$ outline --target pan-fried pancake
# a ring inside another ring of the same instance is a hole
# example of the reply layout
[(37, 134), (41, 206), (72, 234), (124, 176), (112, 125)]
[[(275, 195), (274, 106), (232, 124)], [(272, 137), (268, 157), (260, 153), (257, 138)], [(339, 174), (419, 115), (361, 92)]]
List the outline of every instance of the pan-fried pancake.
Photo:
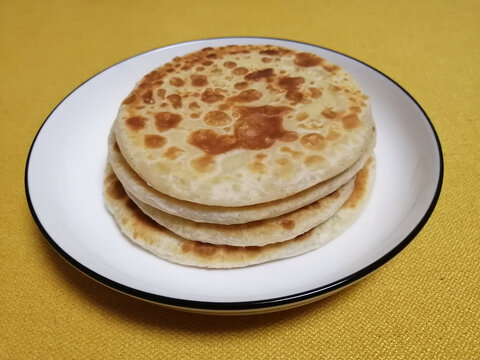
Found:
[(354, 222), (365, 204), (374, 181), (374, 164), (371, 160), (357, 175), (354, 190), (347, 201), (337, 213), (325, 222), (305, 233), (291, 240), (259, 247), (255, 246), (240, 247), (224, 245), (216, 245), (198, 242), (184, 239), (161, 226), (141, 211), (126, 194), (121, 184), (116, 177), (108, 165), (104, 184), (105, 194), (105, 204), (126, 236), (142, 247), (163, 259), (180, 264), (213, 268), (228, 268), (241, 267), (294, 256), (316, 249), (340, 234)]
[(367, 99), (351, 76), (339, 67), (316, 55), (268, 45), (238, 45), (216, 48), (208, 48), (173, 60), (146, 75), (122, 103), (114, 126), (117, 142), (125, 159), (135, 172), (145, 180), (148, 185), (165, 194), (178, 199), (206, 205), (230, 207), (258, 204), (285, 198), (313, 186), (342, 172), (354, 164), (365, 151), (371, 138), (374, 125)]
[(331, 193), (351, 179), (363, 167), (370, 156), (375, 144), (375, 133), (367, 149), (355, 163), (343, 172), (323, 182), (287, 198), (265, 203), (248, 206), (236, 207), (230, 207), (208, 206), (179, 200), (159, 192), (146, 184), (144, 180), (135, 173), (124, 159), (116, 142), (113, 132), (109, 135), (109, 162), (124, 188), (136, 198), (142, 202), (169, 214), (198, 222), (221, 224), (239, 224), (276, 217), (293, 211), (310, 204)]
[(213, 244), (239, 246), (262, 246), (272, 243), (288, 240), (302, 234), (325, 221), (337, 212), (353, 191), (354, 185), (354, 179), (351, 180), (329, 195), (320, 199), (313, 203), (290, 213), (273, 218), (241, 224), (231, 225), (223, 225), (208, 223), (199, 223), (179, 217), (168, 214), (139, 201), (127, 191), (127, 194), (142, 211), (156, 222), (183, 238)]

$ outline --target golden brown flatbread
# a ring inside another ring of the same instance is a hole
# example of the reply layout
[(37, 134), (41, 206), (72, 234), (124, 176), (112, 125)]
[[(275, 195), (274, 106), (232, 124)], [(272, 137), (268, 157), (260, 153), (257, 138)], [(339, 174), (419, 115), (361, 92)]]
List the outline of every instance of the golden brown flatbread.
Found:
[(263, 203), (285, 198), (311, 187), (348, 169), (364, 154), (371, 139), (374, 126), (367, 97), (352, 78), (339, 67), (316, 55), (268, 45), (236, 45), (217, 48), (209, 48), (175, 59), (146, 75), (122, 103), (114, 127), (117, 142), (125, 159), (132, 168), (148, 185), (162, 193), (181, 200), (212, 206), (236, 207)]

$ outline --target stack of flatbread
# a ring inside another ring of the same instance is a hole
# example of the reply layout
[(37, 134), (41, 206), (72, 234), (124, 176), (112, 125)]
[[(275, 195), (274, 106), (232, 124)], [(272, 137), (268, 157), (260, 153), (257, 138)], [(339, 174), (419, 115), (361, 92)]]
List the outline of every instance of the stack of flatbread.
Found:
[(367, 97), (347, 72), (317, 55), (269, 45), (233, 45), (217, 48), (208, 48), (174, 59), (146, 75), (123, 102), (109, 136), (109, 157), (104, 184), (106, 204), (122, 231), (133, 241), (161, 258), (177, 263), (201, 267), (222, 268), (240, 267), (298, 255), (317, 248), (338, 235), (354, 222), (366, 202), (374, 177), (373, 149), (375, 144), (375, 127)]

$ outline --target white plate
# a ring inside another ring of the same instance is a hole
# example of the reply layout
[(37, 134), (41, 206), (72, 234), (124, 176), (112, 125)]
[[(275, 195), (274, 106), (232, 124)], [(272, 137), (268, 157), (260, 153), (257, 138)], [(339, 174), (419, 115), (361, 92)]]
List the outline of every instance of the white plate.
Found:
[[(426, 114), (411, 96), (390, 78), (360, 61), (331, 50), (299, 42), (266, 38), (220, 38), (179, 43), (135, 56), (111, 67), (96, 75), (77, 88), (57, 106), (43, 124), (32, 144), (27, 162), (25, 180), (27, 197), (33, 217), (49, 242), (64, 258), (84, 273), (106, 285), (133, 296), (168, 306), (194, 311), (221, 313), (247, 313), (272, 311), (300, 305), (326, 296), (364, 277), (387, 262), (409, 243), (424, 225), (432, 212), (439, 195), (443, 176), (443, 161), (439, 140)], [(107, 136), (121, 102), (144, 74), (173, 58), (205, 47), (247, 43), (279, 45), (317, 54), (343, 67), (354, 76), (371, 99), (373, 113), (377, 126), (378, 141), (376, 146), (377, 176), (371, 199), (358, 221), (339, 237), (317, 250), (294, 258), (233, 270), (207, 270), (178, 265), (159, 259), (133, 244), (122, 235), (104, 206), (102, 195), (102, 178), (107, 156)]]

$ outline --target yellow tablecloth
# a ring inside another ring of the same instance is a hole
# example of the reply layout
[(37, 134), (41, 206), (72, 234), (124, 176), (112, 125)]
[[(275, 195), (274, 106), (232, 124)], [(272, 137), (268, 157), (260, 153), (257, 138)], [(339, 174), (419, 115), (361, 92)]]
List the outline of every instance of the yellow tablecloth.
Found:
[[(480, 74), (480, 1), (260, 1), (116, 1), (0, 1), (0, 154), (1, 158), (0, 305), (0, 359), (69, 359), (194, 358), (225, 359), (245, 357), (267, 359), (316, 358), (361, 359), (388, 358), (480, 358), (480, 185)], [(24, 167), (29, 147), (39, 127), (58, 102), (83, 81), (110, 65), (140, 52), (185, 40), (232, 35), (245, 35), (279, 37), (314, 43), (352, 55), (386, 73), (408, 90), (426, 110), (437, 130), (443, 146), (445, 161), (444, 187), (434, 214), (416, 239), (398, 256), (369, 278), (325, 300), (284, 312), (244, 317), (214, 317), (177, 312), (131, 298), (99, 285), (70, 266), (51, 249), (32, 220), (24, 194)]]

